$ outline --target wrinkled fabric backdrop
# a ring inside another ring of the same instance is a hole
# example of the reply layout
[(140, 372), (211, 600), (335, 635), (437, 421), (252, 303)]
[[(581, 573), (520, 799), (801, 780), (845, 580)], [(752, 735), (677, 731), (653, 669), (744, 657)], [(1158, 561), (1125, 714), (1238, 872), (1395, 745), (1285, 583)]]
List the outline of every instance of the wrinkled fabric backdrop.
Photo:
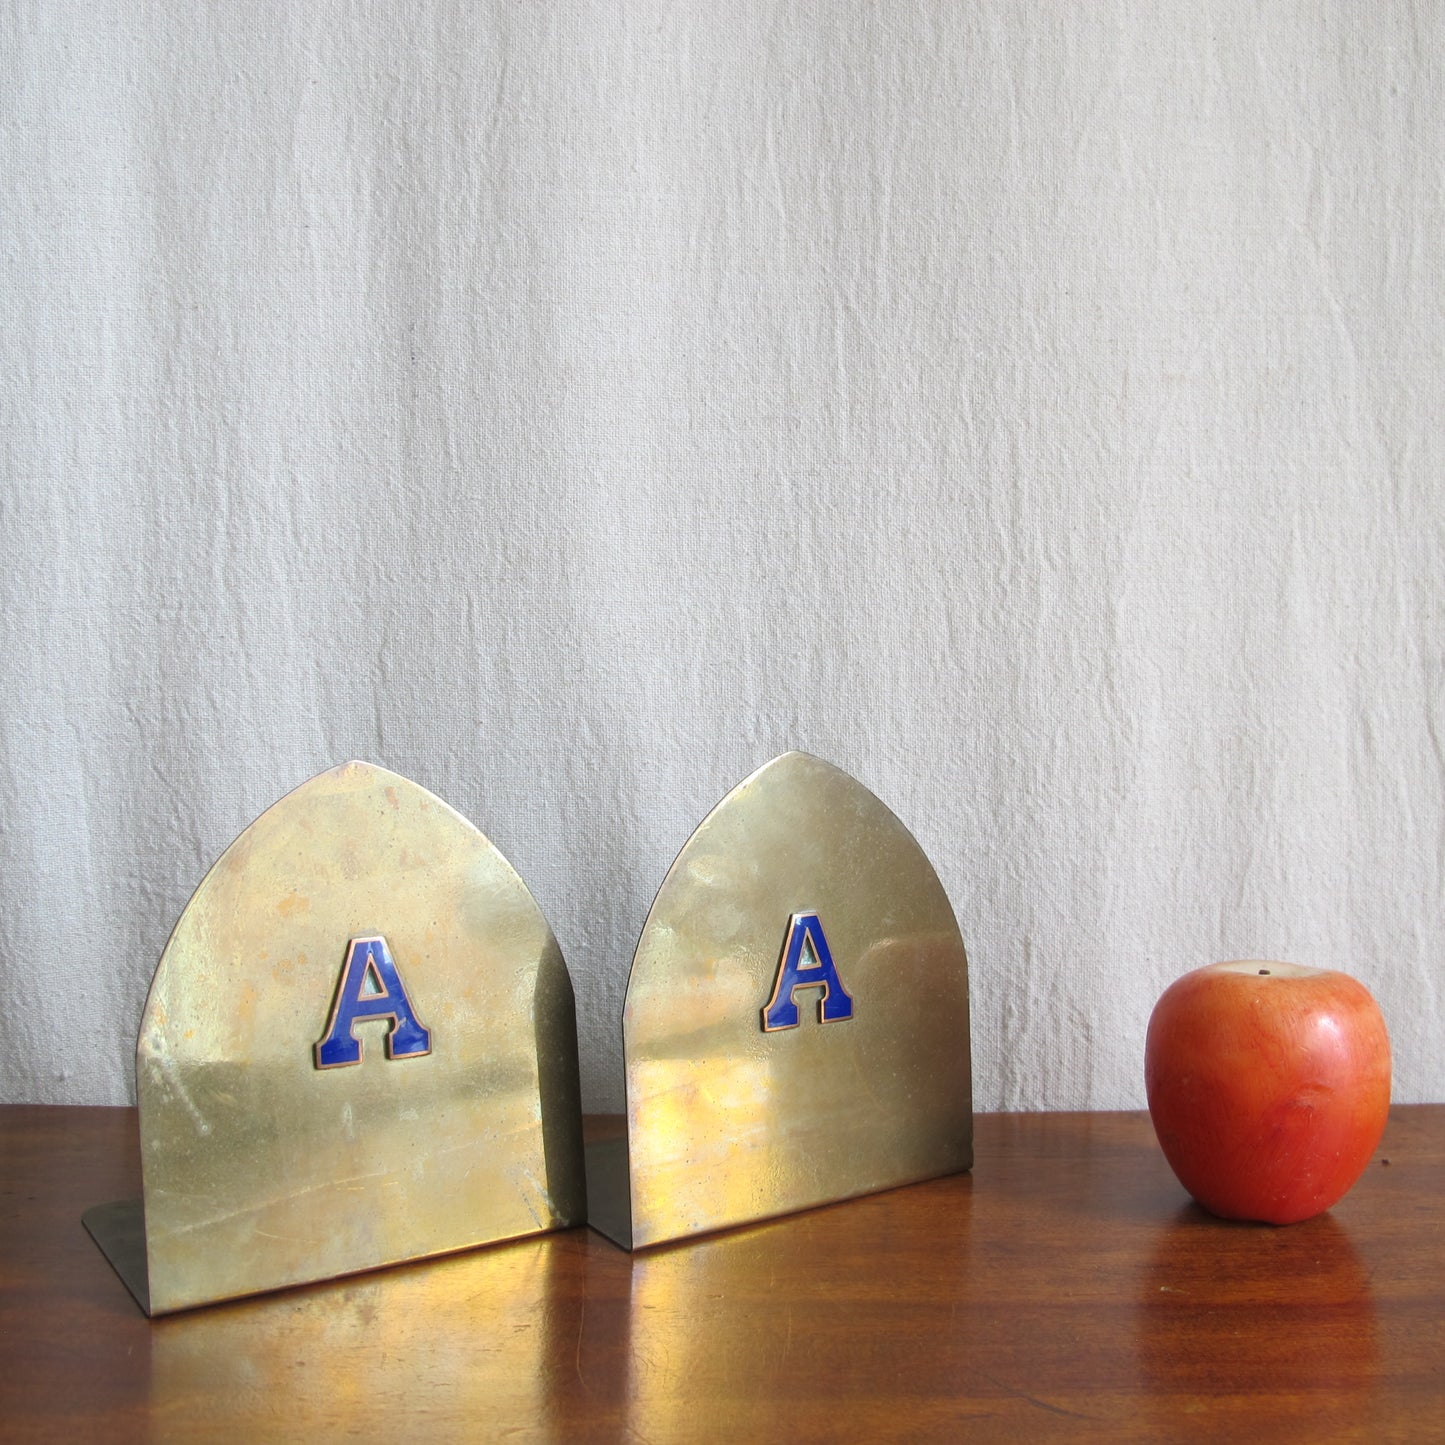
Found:
[(1398, 1100), (1445, 1100), (1442, 479), (1445, 456), (1445, 17), (1439, 4), (800, 4), (113, 4), (15, 0), (0, 13), (0, 388), (3, 807), (0, 811), (0, 1098), (122, 1103), (146, 987), (171, 926), (207, 867), (256, 814), (317, 771), (355, 756), (403, 772), (486, 831), (530, 884), (564, 948), (576, 985), (587, 1106), (620, 1106), (620, 1006), (636, 934), (671, 858), (720, 795), (771, 755), (798, 746), (848, 769), (904, 819), (936, 864), (969, 945), (979, 1108), (1139, 1107), (1143, 1034), (1153, 999), (1177, 973), (1213, 958), (1261, 956), (1348, 968), (1378, 994), (1394, 1034)]

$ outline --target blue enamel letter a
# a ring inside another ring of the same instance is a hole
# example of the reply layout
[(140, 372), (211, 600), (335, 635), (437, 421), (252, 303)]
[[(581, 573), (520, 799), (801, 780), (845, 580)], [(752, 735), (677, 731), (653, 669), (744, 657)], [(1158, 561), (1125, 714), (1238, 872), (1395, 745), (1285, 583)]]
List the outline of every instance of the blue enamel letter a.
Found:
[(362, 1059), (362, 1046), (353, 1033), (355, 1024), (377, 1019), (390, 1020), (385, 1042), (387, 1059), (408, 1059), (430, 1053), (430, 1032), (417, 1019), (385, 939), (379, 936), (351, 938), (341, 970), (330, 1020), (324, 1037), (314, 1046), (316, 1068), (323, 1069), (358, 1064)]
[[(853, 1016), (853, 1004), (839, 977), (818, 914), (814, 912), (792, 914), (784, 941), (771, 998), (762, 1011), (762, 1028), (770, 1032), (797, 1027), (801, 1015), (794, 996), (797, 989), (817, 987), (823, 990), (818, 1007), (819, 1022), (826, 1023), (849, 1019)], [(805, 962), (805, 954), (811, 955), (811, 962)]]

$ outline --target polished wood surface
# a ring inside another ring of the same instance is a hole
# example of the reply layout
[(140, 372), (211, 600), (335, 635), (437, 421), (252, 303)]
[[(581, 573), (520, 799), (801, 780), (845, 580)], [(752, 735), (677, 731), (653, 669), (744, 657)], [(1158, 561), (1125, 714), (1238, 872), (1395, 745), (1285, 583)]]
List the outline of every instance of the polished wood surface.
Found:
[(1330, 1215), (1287, 1228), (1222, 1224), (1187, 1203), (1154, 1144), (1147, 1116), (1132, 1114), (980, 1115), (974, 1172), (630, 1257), (586, 1228), (159, 1320), (147, 1321), (79, 1223), (84, 1208), (140, 1190), (135, 1115), (130, 1109), (0, 1107), (0, 1440), (535, 1439), (786, 1441), (847, 1439), (1372, 1440), (1445, 1439), (1445, 1106), (1398, 1107), (1367, 1175)]

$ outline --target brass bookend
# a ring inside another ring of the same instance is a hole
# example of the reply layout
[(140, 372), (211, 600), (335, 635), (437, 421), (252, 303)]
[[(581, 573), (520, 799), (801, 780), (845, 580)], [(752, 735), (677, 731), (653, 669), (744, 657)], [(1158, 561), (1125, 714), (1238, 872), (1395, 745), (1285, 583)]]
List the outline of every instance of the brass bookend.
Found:
[(354, 761), (311, 779), (263, 813), (224, 853), (195, 892), (160, 959), (144, 1012), (136, 1054), (144, 1201), (89, 1210), (85, 1223), (148, 1314), (157, 1314), (580, 1223), (586, 1215), (573, 992), (558, 945), (528, 889), (495, 847), (465, 819), (424, 789), (393, 773)]
[(833, 766), (796, 751), (773, 760), (737, 786), (698, 827), (667, 874), (646, 921), (632, 965), (623, 1018), (626, 1136), (588, 1145), (589, 1222), (624, 1248), (638, 1248), (967, 1169), (973, 1161), (967, 958), (952, 908), (930, 863), (901, 822), (864, 787)]

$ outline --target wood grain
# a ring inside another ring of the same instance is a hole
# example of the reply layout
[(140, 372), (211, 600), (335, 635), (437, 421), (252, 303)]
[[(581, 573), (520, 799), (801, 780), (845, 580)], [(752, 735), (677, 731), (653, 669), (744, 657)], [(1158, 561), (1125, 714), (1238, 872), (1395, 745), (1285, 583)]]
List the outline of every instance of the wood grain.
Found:
[(509, 1439), (776, 1440), (897, 1439), (1303, 1440), (1439, 1438), (1445, 1422), (1445, 1106), (1398, 1107), (1367, 1176), (1329, 1216), (1283, 1229), (1220, 1223), (1186, 1203), (1140, 1114), (980, 1115), (975, 1172), (631, 1257), (585, 1229), (148, 1322), (79, 1225), (82, 1209), (140, 1189), (133, 1110), (0, 1107), (0, 1436), (7, 1440)]

